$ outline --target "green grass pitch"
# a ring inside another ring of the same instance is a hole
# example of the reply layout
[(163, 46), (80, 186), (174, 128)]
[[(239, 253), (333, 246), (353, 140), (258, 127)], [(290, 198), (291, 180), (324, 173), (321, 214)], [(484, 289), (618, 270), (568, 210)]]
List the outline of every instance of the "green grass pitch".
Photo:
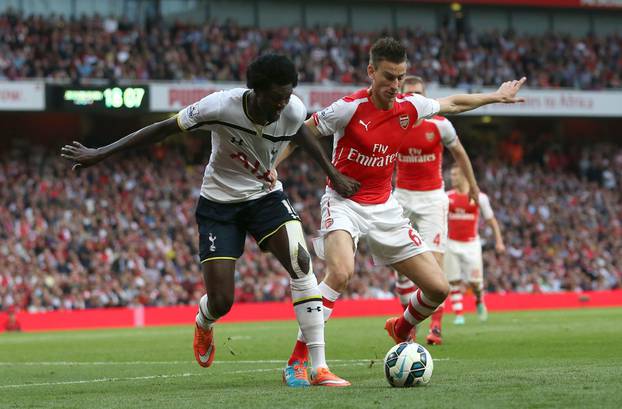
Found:
[(192, 326), (37, 333), (0, 334), (0, 408), (253, 408), (373, 408), (618, 408), (622, 407), (622, 308), (535, 312), (492, 313), (488, 322), (481, 324), (470, 314), (464, 327), (453, 326), (449, 316), (444, 327), (444, 345), (429, 348), (436, 363), (431, 383), (428, 387), (397, 389), (389, 387), (383, 376), (382, 358), (392, 344), (383, 329), (384, 318), (333, 319), (327, 325), (327, 354), (332, 370), (352, 382), (352, 387), (341, 389), (315, 387), (301, 390), (288, 389), (281, 384), (281, 369), (293, 345), (296, 329), (294, 322), (270, 322), (217, 325), (216, 363), (209, 369), (200, 368), (194, 361), (192, 349)]

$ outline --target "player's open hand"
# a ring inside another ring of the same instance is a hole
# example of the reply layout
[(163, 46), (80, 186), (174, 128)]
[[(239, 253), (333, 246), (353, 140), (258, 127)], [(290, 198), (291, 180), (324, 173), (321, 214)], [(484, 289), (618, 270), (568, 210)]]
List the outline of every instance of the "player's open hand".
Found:
[(498, 94), (499, 100), (498, 102), (505, 103), (516, 103), (525, 102), (525, 98), (521, 97), (516, 97), (518, 92), (522, 86), (526, 81), (526, 77), (522, 77), (520, 80), (516, 80), (504, 82), (499, 88), (496, 93)]
[(73, 141), (71, 145), (66, 145), (61, 148), (61, 157), (74, 162), (71, 170), (76, 170), (83, 167), (88, 167), (95, 164), (104, 159), (103, 155), (99, 151), (98, 149), (88, 148), (76, 141)]
[(343, 197), (349, 197), (355, 194), (359, 190), (360, 186), (360, 182), (354, 179), (339, 172), (337, 172), (332, 176), (330, 178), (333, 188), (336, 192)]
[(504, 254), (506, 250), (505, 244), (501, 242), (497, 242), (495, 245), (495, 249), (498, 254)]

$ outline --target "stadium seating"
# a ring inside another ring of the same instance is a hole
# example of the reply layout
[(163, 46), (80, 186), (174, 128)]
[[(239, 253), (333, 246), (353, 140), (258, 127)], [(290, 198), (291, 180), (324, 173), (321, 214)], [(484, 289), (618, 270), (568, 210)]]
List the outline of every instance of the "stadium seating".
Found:
[(480, 34), (471, 33), (464, 36), (444, 29), (438, 32), (404, 31), (397, 33), (357, 33), (346, 27), (261, 29), (240, 26), (232, 22), (219, 23), (214, 22), (198, 26), (178, 23), (172, 26), (154, 24), (142, 26), (125, 20), (92, 16), (69, 21), (60, 16), (25, 16), (5, 11), (0, 17), (0, 79), (42, 78), (73, 81), (93, 78), (114, 81), (121, 79), (144, 80), (160, 79), (177, 80), (224, 80), (244, 81), (246, 66), (257, 55), (268, 50), (286, 53), (296, 61), (302, 82), (323, 83), (367, 83), (366, 68), (370, 44), (380, 35), (396, 34), (407, 44), (412, 71), (432, 82), (454, 87), (467, 88), (485, 85), (497, 85), (508, 78), (528, 77), (528, 85), (543, 88), (568, 88), (591, 89), (618, 88), (622, 85), (622, 39), (619, 35), (577, 38), (560, 34), (532, 35), (518, 35), (510, 31), (499, 33), (493, 30)]
[[(31, 311), (136, 305), (194, 304), (204, 289), (197, 257), (197, 235), (193, 214), (203, 171), (203, 165), (189, 166), (185, 157), (171, 146), (164, 151), (159, 148), (166, 165), (162, 166), (140, 154), (119, 157), (75, 174), (56, 154), (35, 148), (5, 152), (0, 155), (0, 311), (12, 305)], [(496, 255), (490, 244), (491, 232), (483, 231), (485, 246), (484, 257), (488, 291), (545, 292), (563, 290), (602, 290), (622, 287), (622, 266), (616, 255), (622, 254), (622, 196), (618, 193), (622, 183), (622, 150), (608, 145), (583, 148), (579, 156), (553, 149), (538, 154), (527, 151), (514, 165), (501, 153), (474, 155), (482, 190), (488, 193), (502, 228), (508, 250), (505, 256)], [(261, 253), (253, 241), (249, 238), (246, 252), (238, 263), (236, 295), (238, 302), (282, 300), (289, 296), (288, 275), (273, 257)], [(310, 239), (319, 225), (319, 199), (323, 191), (323, 175), (317, 166), (306, 160), (287, 160), (280, 168), (280, 175)], [(356, 271), (344, 298), (393, 298), (394, 276), (388, 268), (373, 266), (365, 244), (361, 243), (356, 259)], [(324, 268), (321, 260), (314, 258), (315, 272), (322, 278)]]

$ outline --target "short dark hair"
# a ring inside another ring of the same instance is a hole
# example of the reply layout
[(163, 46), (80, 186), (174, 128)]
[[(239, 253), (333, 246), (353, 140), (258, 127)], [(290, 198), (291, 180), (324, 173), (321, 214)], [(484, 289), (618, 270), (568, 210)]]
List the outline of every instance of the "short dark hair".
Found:
[(370, 62), (375, 68), (383, 59), (393, 63), (399, 64), (406, 61), (407, 59), (406, 49), (402, 43), (395, 39), (390, 37), (385, 37), (376, 41), (370, 49)]
[(422, 85), (425, 90), (425, 82), (422, 77), (414, 75), (409, 75), (404, 78), (401, 89), (403, 91), (405, 87), (409, 85), (413, 85), (422, 84)]
[(287, 56), (276, 54), (264, 54), (256, 59), (248, 66), (246, 74), (247, 76), (247, 88), (257, 90), (266, 90), (272, 85), (277, 85), (281, 86), (291, 84), (294, 88), (298, 82), (298, 76), (296, 68), (292, 61)]

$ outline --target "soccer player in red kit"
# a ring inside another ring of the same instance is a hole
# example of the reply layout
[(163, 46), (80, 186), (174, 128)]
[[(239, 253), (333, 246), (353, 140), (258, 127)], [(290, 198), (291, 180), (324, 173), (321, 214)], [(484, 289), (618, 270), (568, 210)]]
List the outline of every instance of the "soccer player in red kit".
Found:
[[(524, 100), (515, 96), (526, 79), (506, 82), (496, 92), (483, 94), (456, 95), (434, 100), (415, 94), (400, 94), (399, 90), (406, 73), (407, 63), (406, 50), (400, 41), (390, 38), (381, 38), (371, 47), (368, 74), (372, 82), (370, 89), (363, 89), (339, 100), (311, 117), (305, 123), (309, 130), (318, 137), (334, 135), (332, 162), (338, 170), (362, 183), (358, 192), (346, 199), (338, 194), (329, 182), (321, 202), (322, 216), (320, 235), (314, 242), (316, 253), (326, 261), (326, 275), (319, 287), (323, 298), (323, 312), (326, 321), (329, 317), (335, 302), (354, 273), (354, 255), (360, 239), (367, 240), (375, 263), (389, 265), (413, 281), (418, 288), (411, 297), (408, 307), (401, 316), (387, 320), (385, 328), (395, 342), (405, 341), (412, 327), (426, 318), (444, 301), (449, 292), (448, 283), (440, 267), (418, 233), (403, 215), (403, 210), (392, 194), (391, 179), (400, 148), (409, 136), (409, 128), (419, 119), (432, 117), (437, 114), (465, 112), (490, 103), (515, 103)], [(286, 368), (297, 368), (296, 377), (306, 379), (307, 350), (304, 338), (299, 331), (298, 340)]]
[(452, 308), (456, 315), (454, 323), (458, 325), (464, 324), (462, 301), (463, 297), (461, 289), (464, 276), (476, 298), (477, 313), (481, 321), (485, 321), (488, 317), (483, 295), (483, 269), (481, 243), (478, 233), (478, 225), (480, 213), (493, 230), (495, 241), (495, 248), (498, 253), (506, 252), (499, 226), (492, 210), (488, 196), (480, 192), (477, 203), (469, 196), (469, 185), (460, 167), (453, 165), (451, 171), (450, 176), (452, 187), (447, 193), (449, 200), (448, 231), (449, 236), (446, 255), (444, 261), (444, 270), (450, 285), (450, 297)]
[[(443, 255), (446, 248), (448, 199), (444, 189), (442, 173), (443, 149), (447, 148), (466, 176), (468, 192), (475, 201), (478, 197), (479, 188), (475, 179), (470, 160), (458, 137), (454, 128), (449, 120), (440, 116), (435, 116), (429, 119), (419, 119), (410, 128), (410, 134), (400, 149), (397, 160), (397, 172), (395, 197), (404, 209), (404, 214), (411, 222), (432, 252), (439, 265), (443, 267)], [(430, 330), (426, 340), (428, 344), (442, 344), (441, 327), (443, 308), (442, 303), (431, 316)], [(408, 306), (410, 297), (416, 288), (413, 282), (403, 275), (398, 275), (396, 289), (404, 310)], [(402, 93), (413, 93), (426, 96), (425, 84), (422, 78), (415, 76), (407, 76), (402, 85)], [(415, 333), (413, 328), (410, 338), (414, 341)]]

